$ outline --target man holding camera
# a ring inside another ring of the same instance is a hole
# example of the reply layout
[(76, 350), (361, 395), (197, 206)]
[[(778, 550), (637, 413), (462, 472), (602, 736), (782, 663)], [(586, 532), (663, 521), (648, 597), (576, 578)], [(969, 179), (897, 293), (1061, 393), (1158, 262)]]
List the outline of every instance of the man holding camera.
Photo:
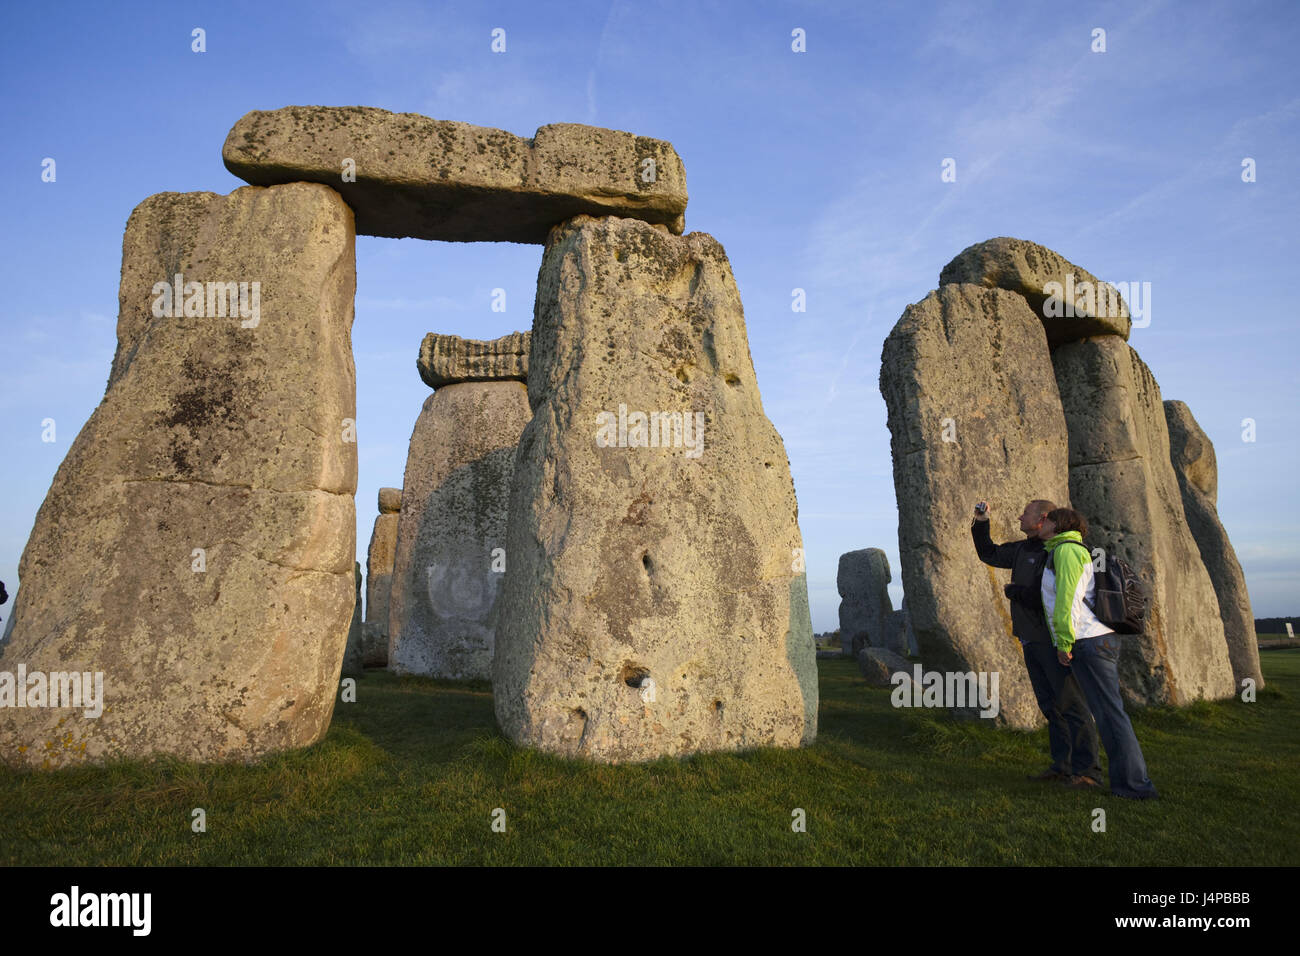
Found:
[(1045, 619), (1040, 588), (1047, 552), (1038, 535), (1045, 515), (1057, 507), (1053, 502), (1039, 499), (1028, 503), (1019, 519), (1025, 540), (995, 545), (990, 538), (987, 504), (977, 504), (971, 531), (979, 559), (987, 565), (1012, 570), (1011, 581), (1003, 591), (1010, 600), (1013, 633), (1021, 642), (1025, 662), (1038, 705), (1048, 723), (1051, 768), (1030, 778), (1042, 781), (1059, 780), (1079, 790), (1098, 787), (1101, 779), (1097, 731), (1083, 694), (1068, 666), (1060, 664)]

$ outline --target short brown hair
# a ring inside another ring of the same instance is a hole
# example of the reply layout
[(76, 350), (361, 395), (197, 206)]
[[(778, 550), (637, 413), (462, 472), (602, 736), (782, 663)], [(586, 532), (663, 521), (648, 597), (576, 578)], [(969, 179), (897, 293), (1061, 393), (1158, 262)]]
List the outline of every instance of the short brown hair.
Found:
[(1036, 509), (1034, 513), (1040, 518), (1046, 516), (1052, 511), (1057, 509), (1057, 505), (1052, 501), (1045, 499), (1035, 499), (1029, 502), (1029, 507)]
[(1053, 523), (1057, 533), (1065, 531), (1078, 531), (1082, 537), (1088, 534), (1088, 524), (1083, 515), (1071, 508), (1056, 508), (1045, 516)]

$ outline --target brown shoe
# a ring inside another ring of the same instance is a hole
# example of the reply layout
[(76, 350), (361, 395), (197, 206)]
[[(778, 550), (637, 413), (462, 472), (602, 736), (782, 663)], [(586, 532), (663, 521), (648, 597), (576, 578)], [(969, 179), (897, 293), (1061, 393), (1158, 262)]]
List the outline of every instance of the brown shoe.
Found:
[(1027, 775), (1028, 780), (1040, 782), (1048, 782), (1067, 779), (1065, 775), (1050, 768), (1036, 775)]
[(1093, 790), (1097, 789), (1101, 786), (1098, 781), (1090, 777), (1083, 775), (1070, 775), (1063, 778), (1064, 785), (1072, 789), (1083, 790)]

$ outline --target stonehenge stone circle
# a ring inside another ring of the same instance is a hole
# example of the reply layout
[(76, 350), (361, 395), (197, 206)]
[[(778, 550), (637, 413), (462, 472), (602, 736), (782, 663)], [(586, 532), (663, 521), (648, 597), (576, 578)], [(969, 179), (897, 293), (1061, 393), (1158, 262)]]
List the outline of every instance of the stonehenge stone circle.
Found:
[[(999, 237), (975, 244), (964, 250), (942, 269), (939, 281), (940, 286), (963, 283), (1004, 289), (1021, 295), (1044, 324), (1049, 347), (1092, 335), (1115, 334), (1127, 339), (1132, 323), (1127, 306), (1114, 286), (1103, 282), (1050, 249), (1028, 241), (1006, 237)], [(1049, 315), (1045, 308), (1049, 296), (1044, 290), (1051, 281), (1061, 286), (1060, 312), (1064, 313), (1066, 301), (1075, 315)]]
[(678, 238), (638, 220), (579, 216), (552, 230), (539, 273), (528, 381), (533, 416), (519, 442), (511, 494), (506, 571), (494, 661), (494, 701), (499, 725), (511, 740), (552, 753), (615, 762), (764, 746), (796, 747), (816, 737), (817, 675), (794, 490), (784, 444), (761, 407), (738, 291), (722, 245), (701, 232)]
[(1042, 498), (1067, 503), (1067, 432), (1042, 323), (1018, 294), (967, 284), (949, 284), (907, 308), (884, 342), (880, 387), (887, 405), (899, 521), (899, 554), (909, 616), (926, 666), (946, 672), (999, 672), (1001, 702), (997, 722), (1029, 729), (1042, 724), (1003, 591), (1010, 572), (982, 565), (973, 546), (970, 529), (973, 503), (988, 499), (994, 541), (1022, 539), (1016, 517), (1027, 500)]
[(1243, 572), (1217, 512), (1217, 461), (1213, 445), (1183, 401), (1165, 400), (1163, 406), (1169, 432), (1171, 459), (1177, 478), (1188, 525), (1216, 592), (1236, 688), (1241, 689), (1243, 680), (1251, 678), (1257, 688), (1264, 686), (1253, 614)]
[(889, 620), (893, 613), (892, 604), (887, 588), (891, 578), (887, 555), (879, 548), (870, 548), (846, 553), (840, 557), (837, 578), (837, 588), (842, 599), (839, 610), (840, 630), (847, 652), (855, 656), (864, 646), (885, 647), (905, 654), (905, 646), (891, 646)]
[(452, 679), (490, 679), (500, 588), (509, 557), (505, 552), (507, 511), (516, 445), (530, 414), (525, 384), (517, 381), (461, 382), (439, 388), (426, 400), (412, 433), (403, 486), (390, 590), (388, 667), (391, 671)]
[[(0, 711), (0, 761), (35, 767), (163, 754), (198, 761), (245, 760), (319, 741), (328, 727), (341, 670), (374, 661), (373, 641), (386, 639), (394, 671), (495, 679), (500, 725), (518, 743), (609, 762), (758, 746), (794, 747), (816, 739), (817, 679), (794, 491), (783, 443), (761, 409), (737, 287), (722, 247), (703, 233), (684, 237), (685, 167), (668, 142), (575, 124), (544, 125), (530, 140), (497, 130), (368, 108), (293, 107), (246, 114), (229, 133), (222, 154), (228, 169), (253, 184), (227, 195), (159, 193), (135, 209), (124, 236), (118, 343), (105, 395), (58, 471), (19, 566), (24, 585), (2, 661), (53, 673), (91, 668), (106, 676), (103, 714), (71, 723), (51, 707)], [(422, 344), (418, 371), (435, 390), (417, 420), (402, 490), (384, 488), (369, 555), (371, 616), (381, 615), (390, 552), (387, 616), (361, 626), (354, 501), (357, 475), (354, 370), (351, 343), (357, 231), (369, 235), (546, 244), (539, 285), (540, 344), (523, 331), (483, 344), (431, 334)], [(519, 528), (506, 533), (511, 501)]]
[(388, 658), (388, 624), (392, 576), (394, 564), (401, 497), (401, 488), (381, 488), (378, 497), (379, 514), (375, 520), (367, 555), (366, 596), (366, 618), (363, 628), (362, 655), (365, 666), (386, 667)]
[(1051, 355), (1070, 439), (1070, 498), (1089, 523), (1088, 546), (1116, 553), (1136, 569), (1152, 595), (1145, 635), (1125, 637), (1119, 669), (1126, 698), (1138, 704), (1184, 704), (1202, 698), (1220, 699), (1233, 694), (1233, 676), (1217, 597), (1186, 517), (1170, 454), (1169, 434), (1158, 385), (1148, 367), (1118, 335), (1086, 338), (1060, 346)]
[(104, 397), (74, 441), (41, 507), (19, 566), (23, 590), (12, 637), (0, 660), (4, 671), (102, 673), (103, 713), (93, 718), (63, 707), (0, 708), (0, 762), (43, 768), (157, 755), (204, 761), (242, 761), (321, 740), (330, 722), (354, 599), (356, 445), (347, 438), (355, 413), (355, 377), (350, 340), (355, 282), (353, 213), (336, 192), (320, 184), (296, 183), (267, 188), (243, 187), (231, 193), (161, 193), (145, 199), (131, 214), (124, 235), (116, 351)]
[[(237, 122), (225, 140), (223, 159), (229, 172), (255, 185), (316, 181), (337, 190), (355, 212), (357, 234), (459, 241), (503, 241), (543, 244), (551, 227), (578, 214), (631, 217), (664, 225), (675, 234), (683, 232), (687, 192), (684, 165), (670, 143), (624, 132), (576, 124), (543, 125), (531, 140), (500, 130), (365, 107), (294, 106), (271, 111), (251, 111)], [(355, 181), (343, 178), (351, 160)]]
[(422, 341), (417, 365), (422, 379), (430, 388), (436, 389), (452, 384), (476, 381), (517, 381), (526, 383), (531, 336), (531, 332), (516, 332), (488, 342), (463, 339), (457, 336), (428, 333)]

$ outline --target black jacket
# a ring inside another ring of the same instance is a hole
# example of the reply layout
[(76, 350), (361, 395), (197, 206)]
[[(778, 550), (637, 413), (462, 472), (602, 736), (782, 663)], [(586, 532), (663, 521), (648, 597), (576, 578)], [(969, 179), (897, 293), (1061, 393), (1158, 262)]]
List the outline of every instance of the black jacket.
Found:
[(1041, 597), (1041, 579), (1047, 554), (1043, 542), (1036, 537), (1027, 537), (1021, 541), (995, 545), (990, 538), (989, 521), (973, 521), (972, 536), (980, 560), (987, 565), (1011, 570), (1011, 588), (1015, 595), (1010, 598), (1013, 634), (1023, 641), (1051, 644), (1051, 635), (1046, 623)]

